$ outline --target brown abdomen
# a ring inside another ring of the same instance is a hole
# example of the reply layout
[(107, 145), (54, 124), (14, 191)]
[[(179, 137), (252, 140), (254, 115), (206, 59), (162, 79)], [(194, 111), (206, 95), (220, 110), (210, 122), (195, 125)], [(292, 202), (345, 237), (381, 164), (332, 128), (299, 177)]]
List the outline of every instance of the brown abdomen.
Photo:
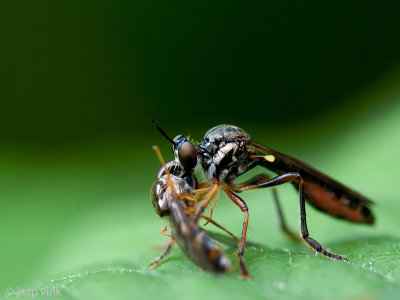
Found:
[(323, 187), (316, 183), (310, 182), (304, 182), (304, 191), (308, 202), (316, 208), (326, 213), (338, 218), (344, 219), (351, 222), (374, 224), (374, 217), (371, 211), (363, 201), (358, 198), (346, 193), (345, 191), (337, 191), (333, 192), (329, 187)]

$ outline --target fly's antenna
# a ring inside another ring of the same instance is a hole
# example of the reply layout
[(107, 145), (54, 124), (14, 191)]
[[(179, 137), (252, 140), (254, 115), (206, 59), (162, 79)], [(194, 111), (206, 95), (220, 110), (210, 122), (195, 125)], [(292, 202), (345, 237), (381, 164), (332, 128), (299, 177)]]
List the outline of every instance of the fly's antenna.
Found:
[(155, 121), (153, 118), (151, 119), (153, 123), (156, 128), (175, 148), (177, 146), (175, 142), (165, 133)]
[(158, 146), (152, 146), (152, 149), (155, 151), (158, 158), (161, 164), (163, 165), (165, 173), (167, 174), (168, 179), (167, 183), (172, 189), (175, 194), (178, 195), (178, 194), (175, 189), (175, 187), (172, 181), (170, 172), (169, 171), (162, 156), (161, 152)]

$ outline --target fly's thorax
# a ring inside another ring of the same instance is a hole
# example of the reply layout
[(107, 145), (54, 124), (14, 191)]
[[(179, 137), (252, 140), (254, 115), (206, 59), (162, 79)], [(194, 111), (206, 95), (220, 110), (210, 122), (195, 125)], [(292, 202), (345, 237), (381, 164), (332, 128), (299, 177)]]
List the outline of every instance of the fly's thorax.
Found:
[(203, 141), (198, 147), (198, 151), (205, 177), (210, 180), (216, 178), (224, 182), (234, 180), (239, 175), (245, 172), (249, 169), (248, 162), (249, 153), (251, 150), (250, 138), (248, 134), (238, 127), (230, 125), (219, 125), (209, 130), (206, 134)]

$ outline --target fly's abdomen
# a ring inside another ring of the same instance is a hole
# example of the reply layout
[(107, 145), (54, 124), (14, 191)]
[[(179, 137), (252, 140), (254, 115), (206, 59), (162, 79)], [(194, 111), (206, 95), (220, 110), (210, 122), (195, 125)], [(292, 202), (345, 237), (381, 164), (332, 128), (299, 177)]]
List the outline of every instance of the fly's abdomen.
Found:
[(351, 222), (372, 224), (374, 221), (374, 217), (371, 211), (368, 207), (365, 202), (358, 198), (343, 191), (333, 191), (327, 187), (323, 187), (317, 183), (309, 182), (304, 182), (304, 192), (308, 202), (316, 208), (335, 217), (347, 220)]

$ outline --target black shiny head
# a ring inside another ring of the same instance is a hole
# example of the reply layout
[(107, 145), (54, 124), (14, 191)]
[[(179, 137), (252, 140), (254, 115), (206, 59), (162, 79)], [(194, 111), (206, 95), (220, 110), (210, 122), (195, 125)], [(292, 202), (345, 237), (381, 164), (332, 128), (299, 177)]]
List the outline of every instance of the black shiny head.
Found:
[(192, 143), (183, 135), (178, 135), (172, 140), (159, 126), (152, 118), (152, 122), (159, 131), (172, 145), (175, 158), (183, 167), (186, 172), (190, 172), (194, 169), (197, 164), (197, 155), (196, 150)]

